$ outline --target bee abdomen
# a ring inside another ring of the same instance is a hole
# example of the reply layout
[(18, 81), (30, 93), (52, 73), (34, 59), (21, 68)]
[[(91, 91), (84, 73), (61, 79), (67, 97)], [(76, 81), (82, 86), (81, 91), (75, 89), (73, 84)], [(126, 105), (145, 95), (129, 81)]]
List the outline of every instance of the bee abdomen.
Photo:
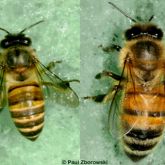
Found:
[(124, 135), (123, 139), (124, 145), (124, 149), (127, 154), (132, 160), (136, 161), (148, 155), (160, 140), (163, 130), (144, 130), (132, 129), (128, 134)]
[(37, 84), (33, 84), (35, 85), (31, 85), (19, 86), (9, 89), (8, 97), (9, 101), (9, 106), (11, 115), (16, 126), (22, 135), (29, 139), (30, 140), (34, 141), (39, 135), (40, 132), (42, 131), (44, 119), (44, 104), (42, 92), (40, 88)]
[(123, 138), (124, 148), (125, 151), (130, 158), (135, 161), (140, 159), (148, 155), (161, 139), (164, 128), (165, 104), (164, 106), (164, 102), (165, 100), (164, 91), (164, 86), (162, 85), (163, 86), (156, 87), (151, 90), (146, 92), (146, 91), (139, 88), (135, 91), (133, 87), (126, 91), (125, 100), (123, 104), (123, 113), (121, 117), (122, 121), (122, 128), (125, 134)]
[(164, 128), (164, 121), (163, 117), (159, 117), (161, 116), (160, 114), (155, 116), (151, 115), (145, 116), (145, 113), (140, 113), (140, 116), (138, 116), (139, 114), (129, 113), (128, 114), (126, 110), (124, 110), (124, 114), (122, 116), (122, 127), (124, 132), (126, 132), (124, 136), (123, 137), (124, 149), (127, 154), (133, 161), (137, 161), (143, 158), (149, 154), (158, 143), (160, 141)]

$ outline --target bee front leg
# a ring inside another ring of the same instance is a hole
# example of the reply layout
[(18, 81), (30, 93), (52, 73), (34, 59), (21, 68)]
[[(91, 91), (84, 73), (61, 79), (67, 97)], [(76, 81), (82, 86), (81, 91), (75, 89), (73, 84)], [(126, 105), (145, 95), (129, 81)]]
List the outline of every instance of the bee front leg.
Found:
[(62, 63), (62, 61), (60, 60), (58, 61), (53, 61), (49, 62), (49, 64), (45, 67), (50, 71), (54, 68), (56, 64)]
[(105, 46), (105, 48), (102, 44), (97, 47), (101, 48), (104, 52), (109, 53), (114, 51), (118, 51), (119, 52), (120, 51), (122, 47), (116, 44), (112, 44), (108, 46)]

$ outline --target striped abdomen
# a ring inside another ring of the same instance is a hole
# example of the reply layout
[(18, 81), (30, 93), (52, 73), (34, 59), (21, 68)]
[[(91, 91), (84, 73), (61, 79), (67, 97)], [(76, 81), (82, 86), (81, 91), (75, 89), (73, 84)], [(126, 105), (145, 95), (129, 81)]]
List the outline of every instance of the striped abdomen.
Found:
[(8, 93), (9, 107), (11, 114), (11, 115), (16, 126), (22, 135), (24, 136), (30, 140), (35, 140), (39, 135), (43, 127), (44, 117), (44, 106), (43, 95), (39, 85), (35, 83), (36, 84), (28, 84), (20, 86), (14, 86), (16, 87), (9, 88)]
[(143, 88), (135, 87), (132, 83), (132, 87), (128, 88), (125, 92), (125, 96), (123, 102), (123, 113), (121, 117), (123, 131), (128, 133), (126, 133), (123, 137), (124, 149), (128, 156), (134, 160), (137, 160), (149, 154), (157, 143), (159, 142), (164, 129), (165, 104), (165, 102), (164, 85), (158, 87), (151, 90), (145, 91), (145, 89)]

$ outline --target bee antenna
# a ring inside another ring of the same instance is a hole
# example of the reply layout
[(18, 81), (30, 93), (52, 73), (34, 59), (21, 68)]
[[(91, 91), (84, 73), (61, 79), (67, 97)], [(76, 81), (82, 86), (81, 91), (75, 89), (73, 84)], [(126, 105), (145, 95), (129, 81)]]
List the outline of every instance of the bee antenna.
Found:
[(29, 29), (45, 21), (43, 20), (41, 20), (25, 28), (21, 31), (18, 33), (20, 34), (27, 30), (28, 29)]
[(131, 21), (136, 22), (137, 22), (137, 21), (128, 15), (114, 4), (112, 2), (108, 2), (108, 3), (118, 10), (118, 11), (131, 20)]
[(7, 33), (8, 34), (12, 34), (6, 30), (7, 29), (1, 28), (0, 29), (1, 30)]
[(149, 19), (148, 21), (151, 22), (154, 17), (156, 16), (152, 15)]

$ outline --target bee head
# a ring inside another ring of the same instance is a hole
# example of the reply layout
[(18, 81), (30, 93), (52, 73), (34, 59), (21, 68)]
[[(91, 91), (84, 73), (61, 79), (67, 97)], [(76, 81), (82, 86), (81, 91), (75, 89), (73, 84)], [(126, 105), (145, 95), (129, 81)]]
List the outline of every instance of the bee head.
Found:
[(128, 41), (133, 39), (140, 38), (144, 36), (150, 37), (157, 40), (161, 40), (163, 36), (163, 34), (162, 30), (155, 25), (151, 24), (135, 24), (135, 25), (130, 28), (131, 29), (126, 30), (125, 35), (126, 40)]
[(145, 36), (150, 37), (153, 39), (157, 40), (161, 40), (163, 36), (163, 34), (162, 30), (155, 25), (154, 24), (150, 24), (150, 22), (154, 17), (154, 15), (151, 16), (147, 21), (147, 23), (143, 24), (140, 23), (138, 24), (136, 19), (135, 19), (131, 17), (126, 13), (114, 4), (111, 2), (107, 2), (116, 9), (122, 14), (136, 24), (134, 25), (133, 25), (130, 29), (126, 30), (125, 35), (125, 39), (128, 41), (136, 38), (140, 38)]
[(4, 48), (4, 49), (9, 47), (19, 45), (26, 46), (30, 46), (31, 44), (32, 43), (30, 38), (25, 36), (24, 32), (29, 29), (45, 21), (43, 20), (41, 20), (37, 22), (23, 29), (23, 30), (16, 34), (13, 34), (8, 31), (5, 29), (0, 27), (0, 31), (1, 30), (7, 33), (7, 34), (4, 39), (0, 42), (0, 47)]
[(28, 36), (27, 38), (23, 33), (13, 34), (8, 33), (10, 34), (6, 35), (4, 39), (0, 42), (0, 46), (5, 49), (6, 48), (17, 45), (28, 46), (32, 45), (31, 44), (31, 40)]

